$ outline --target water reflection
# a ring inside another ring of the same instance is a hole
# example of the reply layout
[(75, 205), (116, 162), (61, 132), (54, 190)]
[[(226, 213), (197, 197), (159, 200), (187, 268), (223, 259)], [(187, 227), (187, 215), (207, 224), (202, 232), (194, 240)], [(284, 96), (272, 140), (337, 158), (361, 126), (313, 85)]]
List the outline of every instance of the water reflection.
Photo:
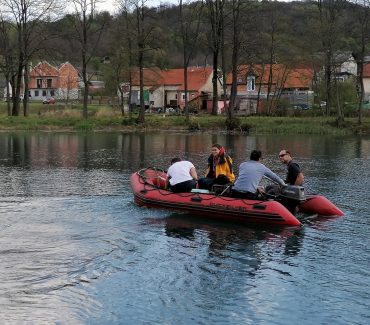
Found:
[[(336, 314), (345, 322), (363, 323), (368, 307), (365, 302), (368, 277), (368, 236), (370, 224), (368, 200), (370, 139), (366, 137), (251, 136), (201, 133), (192, 134), (156, 132), (148, 134), (0, 133), (0, 275), (0, 323), (120, 324), (124, 323), (191, 324), (233, 323), (237, 324), (266, 323), (322, 323), (333, 315), (332, 305), (337, 305)], [(277, 152), (283, 147), (289, 148), (304, 168), (308, 188), (333, 200), (347, 214), (343, 219), (304, 218), (302, 229), (278, 228), (253, 228), (210, 221), (159, 210), (140, 208), (134, 205), (129, 182), (130, 174), (142, 167), (153, 166), (166, 168), (172, 156), (181, 156), (193, 161), (200, 173), (205, 169), (210, 147), (215, 142), (225, 144), (237, 165), (248, 157), (251, 149), (258, 148), (264, 152), (266, 165), (281, 175), (285, 175), (285, 167), (277, 160)]]
[[(141, 133), (119, 134), (105, 134), (88, 133), (84, 134), (66, 133), (34, 133), (30, 134), (14, 133), (6, 133), (0, 134), (0, 165), (27, 168), (43, 168), (58, 167), (73, 168), (136, 169), (154, 165), (167, 166), (168, 162), (172, 156), (176, 155), (191, 159), (198, 164), (200, 169), (204, 169), (209, 152), (212, 143), (220, 143), (226, 146), (234, 160), (236, 165), (248, 158), (251, 150), (258, 148), (264, 153), (266, 164), (271, 166), (275, 165), (275, 169), (284, 170), (276, 156), (281, 147), (289, 148), (295, 157), (306, 167), (306, 161), (309, 168), (311, 158), (329, 157), (331, 161), (331, 174), (340, 174), (342, 159), (352, 159), (356, 158), (369, 159), (370, 155), (370, 139), (364, 138), (349, 138), (343, 137), (337, 138), (335, 146), (331, 137), (282, 136), (276, 137), (221, 134), (187, 134), (177, 133), (173, 134), (156, 132), (149, 135)], [(309, 171), (315, 173), (315, 168)]]
[(199, 235), (207, 242), (209, 256), (224, 259), (226, 255), (233, 251), (248, 257), (245, 261), (256, 272), (266, 257), (260, 251), (259, 246), (268, 244), (271, 248), (275, 247), (284, 247), (284, 254), (291, 256), (298, 254), (304, 238), (304, 230), (300, 228), (293, 228), (255, 227), (251, 228), (235, 224), (222, 223), (200, 218), (198, 221), (196, 217), (182, 214), (172, 213), (168, 217), (161, 219), (147, 219), (148, 223), (163, 224), (167, 236), (196, 242)]

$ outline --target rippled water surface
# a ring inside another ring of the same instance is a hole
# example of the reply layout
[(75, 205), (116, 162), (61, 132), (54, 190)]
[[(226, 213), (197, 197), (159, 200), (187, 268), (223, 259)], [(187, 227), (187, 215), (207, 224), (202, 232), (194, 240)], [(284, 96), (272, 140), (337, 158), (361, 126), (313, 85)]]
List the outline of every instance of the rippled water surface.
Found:
[[(368, 324), (370, 320), (370, 210), (369, 179), (370, 139), (365, 137), (306, 137), (152, 133), (148, 134), (20, 134), (0, 133), (0, 324), (340, 324)], [(346, 214), (344, 218), (330, 219), (305, 216), (302, 228), (251, 228), (235, 224), (217, 223), (194, 216), (138, 207), (134, 204), (129, 182), (130, 174), (142, 167), (153, 166), (167, 168), (170, 158), (178, 155), (192, 160), (200, 173), (204, 170), (210, 146), (216, 142), (224, 144), (232, 154), (236, 166), (247, 157), (253, 148), (263, 150), (265, 164), (283, 177), (286, 168), (278, 162), (277, 153), (282, 148), (289, 148), (306, 173), (306, 190), (323, 194), (337, 204)]]

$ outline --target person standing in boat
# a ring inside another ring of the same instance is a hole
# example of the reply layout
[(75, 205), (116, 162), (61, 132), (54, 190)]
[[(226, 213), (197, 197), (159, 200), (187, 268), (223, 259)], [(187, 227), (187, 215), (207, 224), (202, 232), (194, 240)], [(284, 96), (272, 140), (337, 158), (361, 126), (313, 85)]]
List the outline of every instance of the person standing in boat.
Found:
[(250, 160), (242, 163), (239, 168), (239, 175), (234, 184), (232, 191), (232, 197), (238, 198), (249, 199), (257, 199), (260, 190), (258, 186), (264, 175), (282, 186), (286, 186), (285, 182), (278, 176), (267, 167), (259, 161), (262, 159), (262, 154), (260, 150), (253, 150), (250, 155)]
[(189, 192), (196, 187), (196, 185), (198, 178), (196, 170), (194, 166), (190, 161), (183, 160), (177, 157), (171, 160), (171, 165), (167, 172), (167, 187), (171, 190), (176, 193), (185, 192)]
[(230, 156), (226, 154), (224, 147), (219, 144), (213, 144), (211, 150), (211, 154), (208, 159), (208, 167), (205, 176), (199, 179), (198, 183), (199, 189), (206, 189), (210, 190), (214, 184), (227, 185), (225, 184), (233, 183), (235, 179), (232, 166), (232, 160)]
[(287, 174), (285, 182), (290, 185), (296, 185), (300, 186), (302, 185), (304, 180), (304, 176), (298, 163), (294, 162), (289, 151), (285, 149), (282, 149), (279, 154), (279, 158), (282, 163), (287, 165)]

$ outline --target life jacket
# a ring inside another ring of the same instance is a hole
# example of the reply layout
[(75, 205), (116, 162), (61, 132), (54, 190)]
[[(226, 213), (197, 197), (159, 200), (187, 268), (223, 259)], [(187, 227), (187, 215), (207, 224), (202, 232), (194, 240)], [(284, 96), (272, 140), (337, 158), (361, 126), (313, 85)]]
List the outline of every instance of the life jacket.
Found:
[(235, 180), (235, 176), (233, 172), (232, 163), (232, 158), (227, 155), (221, 155), (219, 159), (218, 163), (214, 164), (214, 160), (213, 155), (210, 155), (208, 159), (208, 166), (206, 174), (206, 177), (209, 178), (216, 179), (219, 175), (224, 175), (228, 178), (230, 182), (234, 182)]

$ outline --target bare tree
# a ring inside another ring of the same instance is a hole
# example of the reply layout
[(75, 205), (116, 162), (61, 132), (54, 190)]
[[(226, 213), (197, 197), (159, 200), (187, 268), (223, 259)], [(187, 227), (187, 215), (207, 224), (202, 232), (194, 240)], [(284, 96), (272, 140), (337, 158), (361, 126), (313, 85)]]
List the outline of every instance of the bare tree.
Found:
[(219, 71), (218, 63), (220, 52), (220, 48), (222, 40), (222, 31), (225, 0), (206, 0), (208, 11), (208, 15), (210, 26), (210, 36), (209, 45), (212, 51), (213, 61), (213, 75), (212, 82), (213, 86), (212, 107), (212, 115), (217, 115), (218, 105), (218, 69)]
[(267, 34), (269, 39), (268, 46), (268, 70), (269, 68), (268, 75), (267, 96), (266, 100), (267, 104), (267, 114), (270, 115), (273, 107), (272, 106), (273, 100), (270, 98), (272, 94), (274, 76), (274, 72), (273, 67), (276, 62), (276, 48), (277, 44), (278, 22), (278, 14), (276, 6), (278, 4), (274, 3), (268, 6), (267, 19), (268, 23), (267, 24), (268, 28), (267, 29)]
[(201, 18), (203, 10), (203, 1), (199, 1), (192, 5), (189, 3), (186, 5), (183, 4), (183, 0), (179, 0), (179, 7), (180, 25), (182, 45), (183, 55), (184, 82), (185, 100), (185, 112), (186, 120), (189, 120), (188, 93), (188, 71), (189, 63), (194, 53), (196, 47), (199, 34)]
[[(329, 115), (331, 106), (334, 101), (333, 98), (333, 87), (335, 83), (333, 79), (333, 74), (335, 66), (334, 62), (335, 54), (338, 48), (338, 41), (341, 35), (341, 31), (342, 29), (340, 15), (346, 1), (344, 0), (332, 0), (328, 1), (322, 0), (318, 0), (317, 3), (319, 13), (320, 27), (320, 34), (322, 45), (322, 49), (325, 59), (324, 69), (325, 76), (326, 110), (326, 115)], [(338, 107), (338, 119), (343, 121), (343, 114), (339, 104)]]
[(80, 47), (81, 61), (82, 66), (81, 71), (84, 86), (83, 101), (83, 117), (88, 119), (88, 110), (89, 84), (90, 78), (87, 69), (90, 61), (93, 56), (94, 50), (100, 40), (103, 30), (105, 26), (104, 22), (100, 24), (95, 23), (94, 19), (97, 12), (96, 6), (101, 1), (97, 0), (72, 0), (73, 10), (73, 15), (68, 16), (72, 24)]
[(133, 14), (135, 18), (135, 30), (137, 61), (139, 69), (140, 97), (140, 109), (138, 119), (139, 123), (145, 123), (145, 113), (144, 90), (144, 71), (145, 53), (153, 50), (157, 48), (152, 46), (154, 34), (156, 28), (155, 21), (153, 21), (151, 13), (153, 9), (149, 8), (147, 5), (148, 0), (131, 0), (131, 5), (133, 6), (134, 10)]
[[(132, 109), (131, 105), (132, 91), (132, 75), (131, 71), (133, 67), (134, 62), (133, 61), (133, 41), (132, 32), (134, 29), (134, 25), (133, 18), (130, 14), (130, 0), (124, 0), (121, 7), (122, 17), (124, 21), (122, 25), (124, 29), (124, 42), (126, 45), (123, 50), (127, 54), (123, 56), (127, 59), (126, 62), (126, 73), (128, 84), (128, 96), (127, 100), (129, 115), (129, 119), (132, 120)], [(122, 87), (119, 87), (120, 94), (121, 96), (122, 110), (123, 112), (123, 92)]]
[(4, 20), (2, 14), (0, 17), (0, 54), (2, 57), (0, 64), (0, 70), (4, 73), (6, 84), (6, 98), (8, 115), (11, 117), (12, 113), (10, 97), (10, 85), (14, 85), (15, 78), (16, 76), (14, 62), (14, 55), (15, 55), (11, 41), (10, 32), (12, 28), (10, 23)]
[(355, 35), (359, 40), (359, 47), (353, 52), (353, 56), (356, 61), (357, 65), (357, 69), (356, 84), (358, 91), (358, 95), (359, 99), (358, 104), (358, 124), (362, 124), (362, 108), (365, 94), (363, 78), (364, 66), (365, 60), (365, 56), (368, 50), (370, 39), (370, 2), (367, 0), (358, 0), (354, 3), (358, 4), (354, 8), (356, 20), (355, 31)]
[(240, 20), (241, 6), (242, 4), (240, 0), (231, 0), (232, 6), (232, 60), (231, 58), (232, 66), (232, 81), (230, 97), (230, 103), (228, 113), (228, 119), (231, 120), (232, 118), (232, 113), (235, 107), (236, 102), (237, 90), (238, 61), (239, 59), (240, 46), (241, 48), (240, 37), (241, 27)]
[(130, 34), (125, 27), (125, 12), (122, 12), (117, 18), (117, 23), (111, 31), (112, 37), (110, 47), (109, 63), (105, 65), (104, 71), (105, 87), (106, 89), (111, 91), (113, 99), (118, 93), (119, 97), (118, 104), (121, 110), (122, 117), (125, 111), (124, 109), (125, 101), (124, 95), (126, 86), (122, 84), (128, 80), (126, 78), (129, 73), (128, 61), (129, 53), (127, 53), (127, 47), (126, 36), (128, 39)]
[(30, 60), (42, 47), (43, 42), (47, 37), (47, 30), (45, 27), (45, 21), (56, 17), (58, 12), (58, 7), (61, 3), (54, 0), (0, 0), (0, 5), (4, 8), (3, 12), (6, 19), (10, 22), (14, 28), (16, 37), (16, 47), (17, 55), (15, 64), (17, 65), (16, 74), (12, 88), (13, 102), (12, 115), (19, 115), (20, 98), (22, 91), (23, 101), (24, 115), (27, 116), (29, 107), (28, 84), (28, 79)]

